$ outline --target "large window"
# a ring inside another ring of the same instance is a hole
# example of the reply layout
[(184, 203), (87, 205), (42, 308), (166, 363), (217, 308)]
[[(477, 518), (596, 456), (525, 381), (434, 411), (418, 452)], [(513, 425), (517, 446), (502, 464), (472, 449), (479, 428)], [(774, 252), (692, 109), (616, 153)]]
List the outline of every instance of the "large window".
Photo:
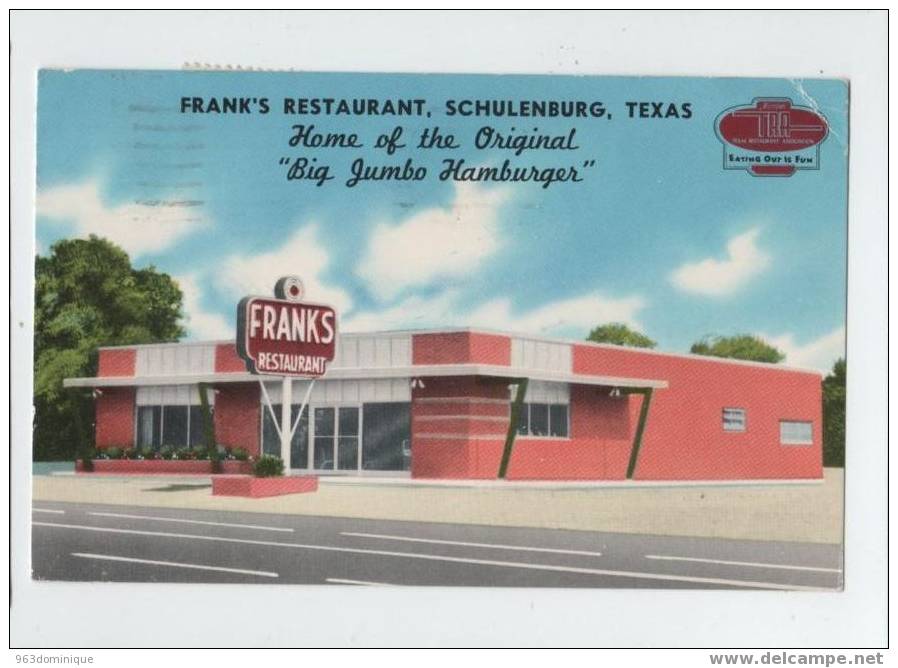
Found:
[[(289, 467), (293, 469), (308, 468), (310, 453), (312, 468), (325, 471), (332, 470), (343, 471), (376, 470), (390, 471), (409, 470), (411, 453), (410, 444), (410, 404), (406, 402), (367, 403), (363, 405), (325, 406), (307, 407), (291, 442), (291, 458)], [(276, 425), (267, 407), (262, 404), (262, 451), (280, 457), (280, 443)], [(291, 419), (295, 422), (300, 407), (293, 404)], [(273, 407), (276, 418), (280, 420), (281, 405), (276, 403)]]
[(813, 440), (812, 423), (808, 421), (788, 421), (782, 420), (780, 423), (780, 442), (784, 445), (813, 445)]
[(411, 403), (403, 402), (384, 403), (365, 403), (363, 409), (362, 469), (372, 471), (388, 471), (409, 470), (411, 458)]
[(725, 432), (744, 432), (746, 429), (746, 411), (741, 408), (723, 408), (722, 413), (722, 427)]
[(517, 432), (523, 436), (566, 438), (569, 434), (569, 408), (567, 404), (524, 403), (519, 414)]
[(182, 447), (197, 447), (202, 445), (204, 440), (204, 424), (201, 406), (173, 405), (139, 405), (137, 409), (137, 446), (143, 448), (148, 447), (158, 450), (161, 446)]

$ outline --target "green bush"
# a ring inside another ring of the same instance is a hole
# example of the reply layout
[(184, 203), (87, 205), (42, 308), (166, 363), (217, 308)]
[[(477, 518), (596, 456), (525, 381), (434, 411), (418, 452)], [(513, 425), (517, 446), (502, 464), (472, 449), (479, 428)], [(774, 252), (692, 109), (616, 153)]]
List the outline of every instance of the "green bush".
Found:
[(187, 447), (180, 447), (175, 452), (175, 459), (182, 460), (190, 460), (195, 459), (195, 452), (191, 448)]
[(284, 462), (278, 457), (271, 455), (263, 455), (255, 461), (253, 468), (253, 473), (255, 477), (273, 477), (282, 476), (284, 472)]
[(245, 461), (249, 459), (249, 454), (247, 450), (241, 447), (236, 447), (231, 450), (231, 456), (236, 460), (241, 461)]
[(105, 449), (106, 456), (110, 459), (121, 459), (123, 456), (123, 452), (122, 448), (117, 447), (113, 446)]
[(150, 447), (145, 447), (141, 449), (140, 453), (144, 460), (148, 460), (155, 459), (156, 455), (155, 451)]
[(161, 447), (159, 451), (160, 457), (165, 460), (171, 460), (174, 456), (174, 447), (165, 445)]
[(126, 459), (133, 459), (131, 460), (137, 459), (140, 453), (137, 448), (132, 447), (128, 447), (124, 449), (123, 456)]
[(192, 450), (193, 455), (192, 459), (202, 460), (206, 460), (210, 459), (210, 454), (207, 448), (202, 445), (198, 445), (200, 446), (195, 446)]

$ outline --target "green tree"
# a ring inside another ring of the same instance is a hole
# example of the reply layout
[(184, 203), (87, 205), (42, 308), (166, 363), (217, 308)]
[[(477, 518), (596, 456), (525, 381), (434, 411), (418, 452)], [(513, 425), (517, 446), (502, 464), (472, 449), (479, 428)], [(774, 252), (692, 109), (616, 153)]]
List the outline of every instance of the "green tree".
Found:
[(626, 325), (621, 323), (610, 323), (593, 328), (587, 337), (587, 341), (603, 343), (608, 343), (625, 346), (644, 348), (655, 348), (656, 342), (640, 332), (635, 331), (631, 329)]
[(845, 460), (845, 412), (846, 390), (846, 361), (841, 357), (835, 362), (831, 372), (822, 380), (823, 414), (823, 466), (838, 467), (843, 467)]
[(707, 337), (692, 344), (690, 353), (720, 357), (771, 363), (781, 362), (785, 357), (783, 353), (757, 336), (745, 334), (726, 337)]
[(172, 278), (151, 266), (145, 269), (134, 269), (126, 252), (109, 241), (91, 235), (89, 239), (62, 240), (53, 245), (49, 256), (36, 256), (35, 279), (34, 361), (34, 423), (33, 456), (35, 460), (72, 458), (88, 443), (93, 443), (93, 404), (88, 391), (64, 390), (62, 383), (64, 377), (93, 376), (97, 370), (97, 346), (173, 341), (185, 334), (181, 324), (182, 291)]

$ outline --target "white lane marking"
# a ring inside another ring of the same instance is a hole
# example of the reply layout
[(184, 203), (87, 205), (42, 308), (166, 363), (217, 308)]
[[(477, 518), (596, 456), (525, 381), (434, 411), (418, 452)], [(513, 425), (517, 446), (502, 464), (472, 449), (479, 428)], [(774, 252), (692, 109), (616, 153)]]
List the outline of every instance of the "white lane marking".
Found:
[(693, 562), (740, 566), (778, 569), (841, 573), (843, 569), (834, 568), (803, 566), (766, 563), (725, 560), (720, 560), (705, 558), (662, 555), (645, 555), (646, 559), (661, 560)]
[(101, 512), (88, 512), (87, 514), (92, 516), (160, 521), (216, 526), (264, 530), (280, 532), (294, 532), (294, 528), (273, 527), (256, 525), (193, 520), (189, 519), (139, 515)]
[(564, 554), (586, 556), (601, 556), (602, 552), (537, 547), (503, 544), (496, 544), (420, 538), (414, 537), (353, 532), (342, 532), (339, 535), (401, 541), (462, 546), (486, 548)]
[(180, 568), (230, 573), (252, 575), (275, 578), (279, 577), (278, 573), (243, 569), (230, 568), (206, 565), (143, 559), (127, 557), (86, 553), (71, 553), (71, 556), (82, 558), (142, 564)]
[(32, 512), (50, 513), (55, 514), (65, 514), (64, 510), (49, 509), (39, 508), (32, 508)]
[(326, 578), (326, 582), (336, 584), (360, 585), (369, 586), (390, 586), (385, 583), (358, 580), (337, 578)]
[(513, 568), (640, 579), (683, 582), (751, 588), (814, 591), (838, 590), (833, 588), (792, 585), (787, 584), (689, 576), (550, 565), (521, 562), (510, 562), (436, 555), (333, 546), (304, 544), (164, 532), (158, 532), (44, 522), (33, 522), (32, 526), (36, 526), (121, 534), (153, 536), (265, 546), (394, 557), (446, 562)]

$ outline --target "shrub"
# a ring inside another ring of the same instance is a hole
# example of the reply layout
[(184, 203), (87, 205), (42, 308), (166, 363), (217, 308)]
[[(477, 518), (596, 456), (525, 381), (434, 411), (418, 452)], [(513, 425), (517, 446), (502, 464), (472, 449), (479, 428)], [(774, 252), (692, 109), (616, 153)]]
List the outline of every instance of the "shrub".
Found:
[(156, 454), (152, 447), (143, 447), (140, 452), (141, 456), (146, 460), (151, 460), (156, 458)]
[(123, 449), (118, 447), (113, 446), (105, 449), (106, 456), (110, 459), (121, 459), (123, 455)]
[(98, 453), (95, 447), (86, 447), (81, 458), (82, 466), (83, 470), (89, 472), (94, 470), (94, 465), (93, 460), (98, 457)]
[(159, 455), (162, 459), (167, 460), (171, 460), (174, 456), (174, 447), (165, 445), (161, 447), (159, 451)]
[(140, 453), (137, 448), (132, 447), (128, 447), (123, 449), (123, 457), (126, 459), (133, 459), (131, 460), (137, 459)]
[(241, 461), (245, 461), (249, 459), (249, 454), (247, 450), (241, 447), (235, 447), (230, 452), (231, 456), (236, 460)]
[(254, 462), (253, 471), (255, 477), (273, 477), (282, 476), (284, 472), (284, 462), (278, 457), (271, 455), (263, 455)]
[(200, 445), (196, 446), (192, 449), (193, 459), (202, 460), (206, 460), (210, 458), (210, 454), (205, 446)]
[(175, 452), (175, 458), (179, 460), (188, 460), (195, 459), (195, 452), (191, 448), (187, 447), (178, 448)]

